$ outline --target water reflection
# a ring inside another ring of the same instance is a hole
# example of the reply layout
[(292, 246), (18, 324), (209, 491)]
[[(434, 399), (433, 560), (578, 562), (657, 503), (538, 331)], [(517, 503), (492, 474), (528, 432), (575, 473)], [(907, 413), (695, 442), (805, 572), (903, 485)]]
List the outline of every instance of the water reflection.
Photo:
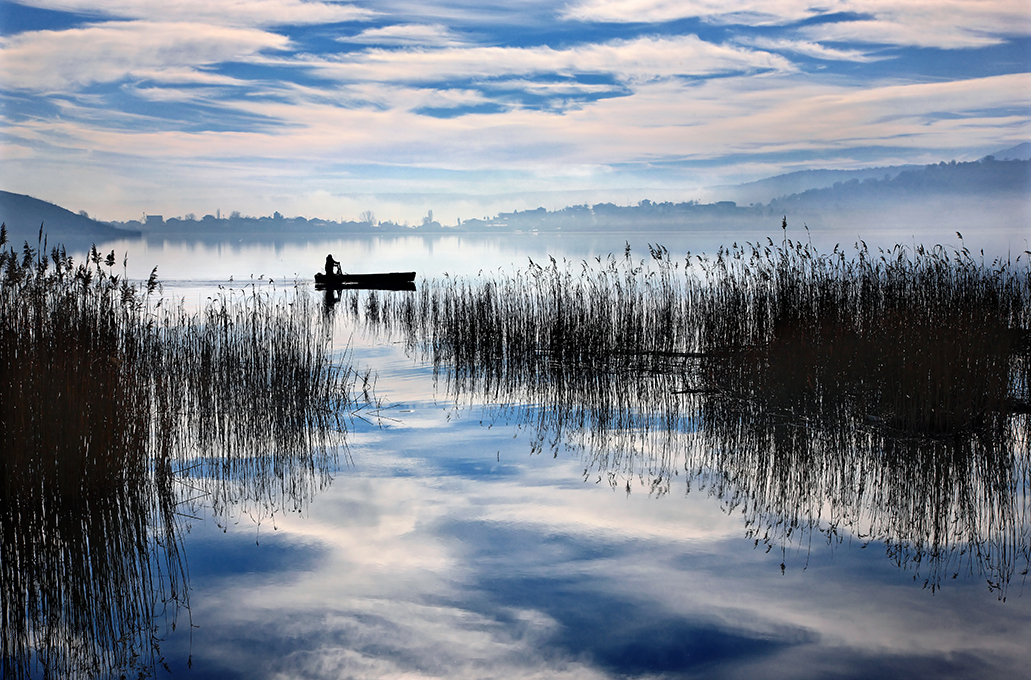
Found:
[(582, 454), (585, 480), (595, 476), (629, 492), (639, 483), (655, 494), (668, 492), (675, 477), (718, 497), (727, 510), (743, 513), (755, 542), (785, 551), (820, 540), (884, 543), (891, 560), (933, 591), (958, 576), (983, 578), (1004, 599), (1013, 578), (1026, 576), (1031, 554), (1031, 475), (1028, 434), (1028, 340), (1031, 323), (1031, 283), (1026, 265), (977, 262), (964, 252), (898, 249), (876, 256), (861, 248), (851, 260), (837, 251), (827, 257), (788, 241), (731, 249), (700, 261), (671, 262), (665, 249), (653, 248), (651, 267), (627, 255), (595, 263), (535, 265), (514, 275), (426, 282), (415, 295), (388, 297), (352, 294), (345, 306), (371, 331), (394, 335), (425, 356), (454, 399), (483, 401), (494, 418), (510, 418), (536, 433), (538, 450), (573, 447)]
[(161, 363), (162, 394), (157, 431), (162, 456), (182, 461), (176, 476), (199, 505), (211, 507), (217, 518), (248, 514), (258, 521), (277, 512), (302, 512), (318, 491), (328, 485), (349, 414), (356, 408), (355, 398), (368, 393), (369, 375), (360, 376), (333, 355), (332, 329), (316, 300), (299, 289), (284, 295), (252, 289), (222, 291), (196, 316), (180, 311), (165, 317), (161, 326), (162, 345), (154, 360)]
[(39, 255), (26, 246), (21, 259), (12, 252), (0, 254), (0, 442), (0, 604), (3, 678), (78, 677), (152, 672), (162, 663), (161, 641), (188, 611), (188, 571), (182, 542), (187, 520), (205, 506), (222, 518), (244, 511), (257, 518), (303, 508), (328, 480), (343, 433), (341, 417), (353, 408), (357, 376), (331, 361), (332, 340), (320, 322), (319, 306), (303, 293), (285, 297), (251, 291), (223, 291), (199, 315), (162, 307), (154, 277), (140, 290), (114, 273), (115, 254), (103, 258), (94, 249), (87, 263), (77, 266), (61, 250)]
[[(783, 578), (762, 554), (739, 540), (740, 524), (698, 492), (676, 503), (655, 503), (637, 488), (664, 495), (686, 483), (712, 493), (749, 523), (753, 536), (786, 551), (811, 539), (885, 541), (896, 560), (934, 588), (955, 574), (985, 576), (1004, 593), (1028, 561), (1027, 349), (1019, 333), (1001, 343), (988, 316), (948, 322), (949, 333), (988, 351), (956, 353), (957, 379), (983, 374), (985, 387), (936, 417), (887, 397), (863, 356), (888, 357), (884, 375), (933, 372), (918, 353), (859, 352), (868, 336), (818, 332), (840, 326), (782, 322), (773, 298), (735, 327), (709, 302), (712, 283), (693, 261), (689, 277), (680, 263), (648, 273), (635, 258), (620, 257), (589, 280), (558, 263), (488, 280), (447, 280), (406, 292), (346, 292), (330, 315), (318, 297), (296, 301), (248, 291), (215, 293), (200, 315), (172, 310), (139, 336), (145, 361), (113, 361), (133, 343), (92, 347), (93, 364), (55, 350), (75, 343), (46, 339), (37, 355), (60, 366), (55, 386), (79, 384), (63, 377), (110, 366), (114, 377), (59, 416), (46, 410), (62, 402), (40, 385), (33, 402), (3, 396), (4, 424), (69, 423), (88, 413), (90, 451), (103, 451), (119, 465), (83, 473), (69, 462), (82, 448), (76, 438), (53, 458), (62, 462), (31, 503), (6, 481), (2, 522), (16, 542), (3, 550), (2, 602), (19, 606), (19, 587), (37, 602), (64, 603), (75, 592), (97, 592), (94, 608), (71, 618), (97, 627), (102, 637), (75, 632), (74, 644), (93, 650), (93, 668), (154, 667), (165, 653), (174, 677), (381, 676), (394, 675), (608, 677), (649, 673), (759, 676), (784, 667), (809, 675), (919, 674), (947, 656), (949, 670), (999, 674), (1026, 664), (1026, 607), (984, 601), (974, 584), (928, 600), (917, 590), (897, 587), (898, 574), (882, 558), (857, 550), (828, 555), (815, 551), (807, 573), (789, 568)], [(427, 354), (430, 368), (407, 361), (388, 343), (355, 350), (396, 369), (404, 404), (391, 428), (349, 429), (348, 442), (366, 448), (357, 468), (326, 491), (340, 436), (335, 414), (350, 408), (323, 371), (296, 370), (308, 361), (325, 368), (331, 318), (352, 317)], [(46, 626), (72, 631), (52, 610), (5, 637), (5, 660), (50, 653), (55, 675), (91, 675), (90, 663), (66, 637), (36, 634)], [(526, 459), (524, 443), (459, 409), (443, 412), (421, 388), (431, 369), (457, 401), (489, 404), (489, 417), (520, 422), (542, 452), (576, 448), (579, 460)], [(62, 530), (74, 553), (19, 548), (59, 503)], [(139, 453), (117, 453), (105, 418), (118, 413), (160, 414), (126, 430), (142, 435)], [(31, 384), (30, 346), (4, 342), (3, 385)], [(164, 602), (171, 620), (188, 591), (195, 639), (181, 609), (178, 631), (161, 642)], [(85, 565), (124, 559), (117, 585)], [(1006, 330), (1027, 331), (1026, 309), (1011, 301)], [(240, 515), (275, 520), (277, 534), (257, 533)], [(627, 495), (576, 483), (576, 473), (613, 486)], [(136, 619), (117, 608), (134, 596), (142, 599)], [(172, 568), (185, 568), (183, 541), (189, 542), (191, 584)], [(723, 300), (747, 299), (751, 289), (729, 289)], [(212, 506), (219, 524), (196, 521), (182, 533)], [(851, 360), (828, 361), (847, 347)], [(132, 575), (150, 568), (150, 584)]]
[[(179, 608), (187, 604), (186, 566), (180, 544), (180, 529), (173, 490), (166, 472), (146, 469), (141, 450), (116, 444), (105, 447), (110, 466), (85, 465), (83, 470), (65, 474), (49, 460), (46, 469), (29, 470), (19, 466), (5, 466), (5, 489), (0, 501), (0, 565), (0, 597), (3, 609), (3, 676), (13, 678), (34, 677), (38, 671), (45, 677), (89, 677), (153, 667), (159, 661), (161, 632), (176, 623)], [(55, 459), (66, 458), (64, 450), (53, 450)], [(6, 454), (17, 456), (8, 438)]]

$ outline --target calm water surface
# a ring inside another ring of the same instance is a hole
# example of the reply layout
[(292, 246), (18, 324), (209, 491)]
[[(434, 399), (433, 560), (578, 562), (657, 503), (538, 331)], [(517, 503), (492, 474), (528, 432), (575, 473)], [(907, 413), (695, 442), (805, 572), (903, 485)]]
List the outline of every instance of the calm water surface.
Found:
[[(201, 504), (184, 539), (190, 582), (190, 608), (160, 648), (175, 678), (624, 677), (1021, 677), (1031, 675), (1031, 592), (1019, 554), (1004, 559), (1005, 588), (976, 560), (953, 559), (944, 578), (930, 577), (931, 556), (885, 543), (867, 530), (884, 519), (873, 509), (835, 532), (776, 530), (778, 506), (758, 515), (730, 484), (714, 485), (684, 463), (701, 444), (688, 430), (662, 444), (660, 456), (613, 463), (604, 439), (535, 427), (531, 404), (494, 404), (474, 394), (453, 395), (429, 365), (397, 342), (364, 332), (339, 313), (335, 341), (357, 366), (372, 368), (383, 408), (355, 420), (330, 472), (333, 479), (299, 498), (245, 502), (214, 512)], [(570, 238), (522, 236), (493, 238), (461, 237), (222, 243), (124, 242), (101, 246), (129, 254), (130, 275), (143, 278), (156, 263), (167, 296), (199, 303), (222, 287), (272, 278), (278, 288), (312, 275), (330, 251), (350, 271), (413, 270), (425, 277), (515, 267), (552, 255), (575, 261), (624, 249), (624, 239), (609, 235)], [(1028, 546), (1027, 465), (1012, 490), (1018, 515), (982, 525), (1001, 532), (981, 545)], [(635, 253), (647, 253), (646, 243), (664, 243), (674, 255), (760, 235), (707, 233), (688, 236), (645, 234), (630, 239)], [(1020, 235), (986, 236), (989, 249), (1011, 248)], [(852, 237), (821, 234), (827, 248)], [(828, 518), (837, 499), (825, 498)], [(656, 485), (657, 471), (670, 475)]]

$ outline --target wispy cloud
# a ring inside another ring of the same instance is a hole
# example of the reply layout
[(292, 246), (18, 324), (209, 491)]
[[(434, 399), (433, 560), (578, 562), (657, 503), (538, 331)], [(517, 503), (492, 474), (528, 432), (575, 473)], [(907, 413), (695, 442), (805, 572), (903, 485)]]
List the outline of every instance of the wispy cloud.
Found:
[(467, 42), (445, 26), (440, 24), (429, 25), (411, 24), (400, 24), (379, 28), (367, 29), (352, 37), (342, 37), (337, 39), (342, 42), (361, 44), (444, 47), (461, 45)]
[(817, 14), (832, 11), (831, 7), (838, 7), (842, 3), (835, 1), (822, 7), (806, 0), (772, 0), (768, 2), (756, 0), (583, 0), (566, 6), (561, 13), (564, 18), (581, 21), (627, 23), (661, 23), (687, 18), (700, 18), (713, 21), (759, 25), (785, 24), (807, 18)]
[(381, 98), (382, 108), (345, 108), (323, 99), (321, 91), (301, 88), (282, 92), (279, 99), (238, 101), (234, 107), (245, 114), (283, 123), (274, 129), (227, 133), (114, 129), (74, 123), (73, 112), (61, 120), (30, 120), (8, 124), (7, 133), (38, 139), (65, 139), (67, 144), (111, 154), (144, 153), (149, 157), (175, 159), (229, 159), (242, 156), (305, 162), (346, 158), (351, 162), (414, 163), (467, 169), (488, 168), (502, 159), (508, 167), (534, 168), (546, 165), (597, 166), (660, 161), (704, 160), (761, 153), (765, 156), (802, 151), (840, 156), (848, 148), (878, 146), (923, 150), (992, 142), (1002, 127), (1027, 125), (1025, 118), (1012, 112), (1031, 106), (1031, 75), (1020, 74), (954, 82), (865, 88), (813, 83), (799, 77), (757, 85), (752, 78), (743, 76), (696, 82), (658, 81), (639, 85), (630, 96), (602, 100), (572, 112), (513, 110), (502, 116), (480, 114), (445, 120), (421, 116), (411, 110), (412, 106), (457, 105), (480, 102), (479, 93), (461, 90), (381, 89), (373, 83), (343, 93), (341, 97)]
[(55, 10), (116, 18), (218, 25), (223, 26), (263, 26), (323, 24), (366, 20), (376, 16), (377, 12), (347, 3), (294, 0), (221, 0), (217, 2), (202, 0), (169, 0), (161, 2), (151, 2), (147, 0), (21, 0), (21, 4)]
[(900, 3), (889, 0), (832, 0), (814, 3), (803, 0), (773, 0), (766, 2), (751, 0), (731, 0), (727, 2), (688, 0), (583, 0), (569, 5), (562, 10), (564, 18), (586, 22), (659, 23), (688, 18), (695, 18), (714, 23), (748, 26), (787, 25), (816, 17), (830, 17), (829, 21), (802, 29), (802, 33), (816, 40), (943, 48), (947, 49), (970, 48), (999, 44), (1008, 37), (1031, 35), (1031, 14), (1023, 0), (916, 0)]
[[(235, 0), (215, 4), (194, 0), (155, 3), (138, 0), (25, 0), (23, 4), (77, 13), (71, 28), (40, 26), (37, 12), (23, 31), (0, 39), (0, 173), (4, 187), (59, 199), (61, 190), (122, 196), (114, 187), (145, 185), (188, 203), (189, 197), (219, 190), (246, 196), (302, 196), (316, 185), (325, 197), (349, 188), (436, 191), (458, 172), (464, 181), (512, 192), (564, 186), (587, 190), (624, 185), (643, 167), (656, 184), (681, 187), (705, 170), (705, 181), (808, 163), (855, 164), (860, 157), (912, 162), (945, 158), (1031, 136), (1031, 64), (1014, 64), (1012, 37), (1031, 35), (1024, 1), (913, 0), (901, 6), (887, 0), (683, 0), (577, 0), (560, 9), (541, 0), (507, 3), (466, 0), (384, 0), (374, 6), (314, 0)], [(902, 48), (965, 49), (954, 76), (943, 72), (932, 51)], [(384, 171), (372, 180), (356, 169), (370, 164)]]
[(840, 42), (925, 47), (945, 49), (969, 49), (1001, 44), (1007, 37), (1031, 35), (1031, 15), (1025, 3), (1000, 0), (985, 2), (971, 2), (967, 0), (945, 0), (941, 2), (924, 1), (901, 5), (882, 3), (871, 3), (870, 18), (826, 23), (802, 28), (801, 33), (815, 40)]
[[(8, 88), (44, 92), (75, 90), (95, 83), (118, 81), (128, 76), (176, 80), (182, 82), (191, 68), (254, 56), (262, 51), (286, 49), (290, 42), (286, 37), (256, 29), (227, 27), (207, 24), (169, 22), (125, 21), (104, 23), (62, 31), (34, 31), (0, 39), (0, 61), (4, 68), (3, 85)], [(202, 80), (207, 77), (198, 73), (198, 78)]]
[(665, 77), (710, 75), (720, 73), (767, 71), (794, 71), (793, 64), (781, 56), (731, 45), (718, 45), (704, 41), (693, 35), (668, 38), (652, 37), (587, 44), (564, 49), (546, 47), (483, 47), (430, 49), (372, 49), (358, 53), (327, 57), (309, 64), (326, 76), (343, 79), (394, 82), (428, 82), (467, 78), (491, 78), (516, 75), (545, 74), (606, 73), (624, 81), (645, 81)]
[(773, 52), (785, 52), (798, 54), (821, 60), (834, 61), (845, 61), (865, 63), (881, 60), (885, 57), (854, 49), (839, 49), (827, 46), (814, 41), (785, 38), (772, 38), (758, 36), (739, 39), (739, 43)]

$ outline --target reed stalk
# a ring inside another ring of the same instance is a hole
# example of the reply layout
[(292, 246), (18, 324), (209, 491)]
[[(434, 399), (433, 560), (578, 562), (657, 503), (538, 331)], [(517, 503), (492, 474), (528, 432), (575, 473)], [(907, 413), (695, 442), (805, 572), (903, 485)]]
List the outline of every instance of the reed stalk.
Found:
[(154, 272), (146, 284), (134, 284), (115, 272), (115, 253), (103, 257), (93, 248), (86, 263), (75, 264), (62, 249), (31, 248), (3, 251), (7, 231), (0, 226), (0, 663), (2, 677), (112, 677), (151, 672), (161, 664), (162, 625), (174, 629), (180, 610), (188, 611), (188, 578), (181, 538), (184, 518), (206, 505), (220, 518), (240, 507), (266, 514), (300, 509), (327, 482), (349, 411), (357, 407), (354, 371), (335, 362), (319, 308), (302, 290), (284, 297), (260, 292), (225, 292), (197, 314), (164, 304)]
[(535, 450), (572, 446), (585, 460), (584, 475), (629, 490), (636, 481), (653, 493), (665, 493), (676, 476), (719, 497), (728, 510), (744, 511), (751, 536), (770, 547), (798, 545), (817, 531), (833, 542), (846, 533), (883, 542), (895, 562), (920, 574), (931, 589), (964, 570), (984, 575), (1004, 598), (1008, 580), (1031, 560), (1031, 483), (1028, 440), (1031, 286), (1027, 261), (984, 261), (964, 249), (898, 247), (873, 253), (860, 241), (851, 257), (837, 246), (828, 255), (787, 236), (779, 243), (731, 245), (711, 255), (672, 260), (666, 248), (651, 246), (648, 259), (637, 260), (629, 252), (590, 262), (532, 263), (520, 271), (420, 282), (419, 292), (376, 300), (376, 316), (364, 314), (368, 299), (355, 292), (345, 306), (360, 325), (398, 338), (432, 362), (445, 390), (456, 398), (485, 402), (491, 418), (512, 418), (536, 434)]

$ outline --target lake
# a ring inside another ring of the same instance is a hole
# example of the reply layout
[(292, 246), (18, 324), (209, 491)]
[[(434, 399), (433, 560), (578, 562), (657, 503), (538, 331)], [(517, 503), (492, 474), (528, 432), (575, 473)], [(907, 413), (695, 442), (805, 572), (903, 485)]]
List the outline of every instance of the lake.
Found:
[[(178, 609), (174, 631), (158, 624), (159, 651), (174, 678), (624, 677), (1019, 677), (1031, 670), (1031, 592), (1026, 589), (1031, 513), (1026, 428), (1007, 434), (1009, 478), (932, 453), (912, 466), (885, 463), (876, 451), (793, 459), (770, 471), (759, 457), (732, 450), (740, 432), (713, 439), (701, 410), (648, 420), (655, 404), (640, 394), (624, 394), (582, 411), (554, 386), (471, 387), (404, 337), (354, 317), (340, 304), (332, 311), (334, 348), (359, 371), (372, 370), (376, 403), (357, 411), (328, 458), (233, 477), (224, 503), (208, 503), (205, 479), (185, 478), (200, 491), (179, 513), (190, 603)], [(623, 255), (627, 242), (635, 258), (648, 257), (648, 244), (662, 243), (675, 259), (768, 234), (709, 231), (688, 234), (582, 235), (449, 236), (319, 240), (173, 242), (125, 241), (98, 246), (128, 256), (128, 276), (143, 280), (156, 264), (166, 297), (198, 308), (223, 289), (252, 284), (272, 294), (309, 279), (330, 252), (350, 271), (418, 271), (417, 289), (429, 278), (518, 270), (534, 263)], [(1024, 250), (1025, 233), (965, 234), (967, 247), (1001, 255)], [(821, 250), (856, 240), (841, 232), (812, 235)], [(873, 246), (895, 242), (893, 232), (863, 236)], [(951, 234), (927, 232), (919, 241), (957, 243)], [(789, 237), (807, 241), (805, 232), (791, 227)], [(672, 389), (656, 377), (655, 390)], [(626, 385), (603, 385), (616, 394)]]

